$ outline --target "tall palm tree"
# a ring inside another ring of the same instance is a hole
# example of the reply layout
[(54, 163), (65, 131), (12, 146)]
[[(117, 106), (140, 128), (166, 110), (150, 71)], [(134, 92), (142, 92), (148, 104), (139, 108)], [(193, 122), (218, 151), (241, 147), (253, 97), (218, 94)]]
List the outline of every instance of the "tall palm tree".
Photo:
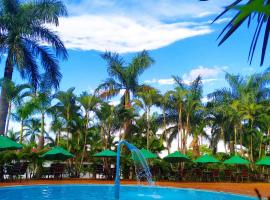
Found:
[(79, 110), (80, 108), (76, 101), (77, 99), (76, 95), (74, 93), (75, 88), (71, 88), (66, 91), (60, 91), (57, 93), (56, 93), (55, 97), (58, 102), (54, 105), (52, 109), (58, 117), (64, 121), (65, 123), (64, 129), (67, 134), (67, 144), (68, 148), (70, 148), (69, 143), (69, 139), (71, 142), (73, 134), (72, 136), (72, 133), (71, 135), (73, 126), (76, 122), (76, 119), (80, 117)]
[(13, 113), (12, 114), (14, 120), (18, 122), (20, 122), (20, 143), (22, 144), (24, 136), (24, 129), (26, 121), (30, 119), (28, 118), (32, 115), (33, 111), (33, 107), (31, 102), (27, 102), (16, 106), (16, 111)]
[(162, 135), (163, 135), (163, 139), (165, 140), (166, 144), (166, 148), (168, 152), (169, 155), (170, 153), (170, 145), (168, 141), (167, 124), (167, 114), (166, 112), (170, 105), (170, 100), (169, 95), (170, 97), (170, 92), (166, 92), (165, 94), (159, 94), (156, 104), (160, 109), (161, 107), (162, 112), (162, 116), (157, 118), (158, 122), (159, 120), (161, 125), (162, 123), (162, 127), (164, 131)]
[(40, 119), (32, 118), (33, 119), (29, 119), (25, 124), (25, 128), (24, 129), (25, 133), (24, 136), (25, 138), (29, 138), (30, 143), (37, 143), (35, 142), (39, 139), (41, 130), (40, 131), (41, 123)]
[(83, 132), (82, 130), (83, 136), (82, 135), (83, 141), (83, 148), (81, 160), (79, 168), (79, 171), (83, 163), (84, 157), (85, 159), (87, 141), (88, 131), (90, 127), (90, 122), (92, 121), (93, 123), (93, 120), (91, 120), (90, 114), (98, 110), (98, 106), (101, 102), (101, 100), (97, 97), (93, 95), (86, 93), (88, 92), (83, 92), (77, 99), (80, 104), (82, 112), (84, 115), (82, 120), (83, 124), (83, 128), (82, 126)]
[[(102, 55), (102, 58), (107, 61), (108, 67), (108, 73), (110, 77), (100, 85), (98, 87), (96, 91), (99, 93), (101, 97), (111, 98), (120, 94), (122, 90), (124, 94), (121, 98), (121, 102), (125, 109), (129, 109), (131, 106), (131, 101), (132, 95), (136, 95), (136, 92), (141, 89), (148, 86), (143, 85), (139, 83), (139, 76), (148, 68), (154, 63), (153, 59), (149, 56), (147, 51), (143, 51), (137, 54), (132, 60), (131, 62), (126, 65), (122, 57), (115, 53), (107, 52)], [(128, 118), (125, 122), (125, 128), (124, 132), (127, 133), (131, 122)]]
[(99, 124), (102, 141), (104, 149), (110, 149), (112, 143), (110, 142), (114, 139), (113, 134), (120, 129), (120, 121), (117, 116), (117, 111), (116, 107), (105, 102), (102, 102), (100, 108), (96, 112), (97, 117), (99, 121)]
[[(58, 26), (59, 22), (58, 17), (67, 15), (66, 8), (62, 2), (58, 0), (40, 0), (32, 1), (6, 0), (2, 0), (0, 4), (0, 49), (1, 53), (6, 53), (7, 57), (5, 62), (4, 79), (12, 80), (14, 68), (18, 71), (23, 79), (27, 78), (34, 88), (39, 84), (40, 74), (38, 65), (41, 65), (47, 77), (47, 81), (52, 83), (57, 89), (61, 76), (59, 69), (59, 64), (57, 58), (67, 58), (67, 52), (62, 42), (55, 32), (54, 32), (48, 28), (48, 24)], [(8, 101), (6, 97), (7, 91), (2, 88), (0, 100), (0, 134), (4, 134), (6, 120), (8, 109)], [(53, 47), (51, 48), (46, 45), (41, 45), (45, 43)]]
[(159, 92), (156, 89), (152, 88), (148, 88), (141, 91), (137, 92), (138, 99), (134, 99), (134, 104), (143, 110), (146, 117), (147, 125), (147, 134), (146, 132), (147, 140), (147, 150), (149, 149), (150, 143), (150, 129), (151, 111), (151, 107), (156, 104), (157, 101), (159, 96)]
[(148, 68), (154, 63), (153, 59), (148, 55), (148, 52), (144, 51), (136, 55), (129, 64), (125, 65), (123, 58), (119, 56), (119, 54), (109, 52), (103, 53), (102, 58), (107, 61), (108, 67), (108, 73), (110, 77), (100, 85), (97, 89), (101, 96), (110, 98), (119, 94), (122, 90), (124, 94), (121, 98), (123, 104), (125, 108), (129, 108), (131, 105), (131, 95), (136, 93), (139, 89), (145, 87), (139, 83), (139, 76)]
[(38, 145), (38, 149), (40, 150), (44, 148), (45, 140), (45, 117), (52, 112), (51, 105), (53, 98), (54, 98), (52, 94), (51, 93), (51, 87), (50, 82), (47, 82), (46, 77), (47, 76), (43, 76), (39, 87), (38, 88), (32, 95), (32, 97), (31, 102), (33, 106), (33, 112), (34, 110), (35, 114), (39, 114), (40, 116), (41, 121), (40, 134)]
[[(171, 127), (171, 131), (173, 131), (171, 135), (169, 140), (170, 142), (168, 143), (171, 143), (173, 139), (174, 138), (178, 136), (178, 150), (183, 150), (183, 123), (184, 105), (188, 91), (187, 86), (181, 78), (176, 76), (173, 76), (174, 81), (176, 82), (176, 86), (173, 91), (169, 91), (168, 94), (169, 96), (170, 94), (170, 107), (172, 112), (170, 112), (170, 117), (169, 117), (172, 121), (173, 117), (177, 123), (177, 131), (175, 130)], [(175, 114), (175, 118), (174, 116)]]
[(26, 84), (15, 84), (13, 81), (5, 79), (1, 79), (0, 82), (0, 86), (6, 91), (6, 97), (5, 97), (8, 102), (8, 110), (6, 123), (5, 130), (5, 135), (6, 135), (8, 131), (11, 113), (11, 110), (12, 106), (16, 106), (16, 105), (20, 104), (21, 100), (22, 102), (24, 98), (30, 95), (30, 93), (31, 93), (29, 89), (31, 88), (30, 85)]

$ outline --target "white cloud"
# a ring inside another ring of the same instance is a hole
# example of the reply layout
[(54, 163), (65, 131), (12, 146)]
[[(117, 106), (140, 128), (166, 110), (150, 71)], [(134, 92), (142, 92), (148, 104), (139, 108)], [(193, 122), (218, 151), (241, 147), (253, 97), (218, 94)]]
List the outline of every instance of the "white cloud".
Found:
[[(206, 17), (220, 12), (224, 6), (228, 4), (227, 0), (212, 0), (208, 2), (200, 2), (196, 0), (142, 0), (81, 0), (77, 1), (67, 0), (66, 2), (70, 17), (60, 19), (60, 26), (56, 29), (60, 34), (67, 48), (83, 50), (94, 50), (103, 51), (107, 50), (114, 51), (121, 53), (142, 51), (143, 49), (152, 50), (167, 46), (177, 41), (191, 37), (198, 36), (211, 33), (213, 31), (210, 27), (209, 18)], [(220, 24), (222, 21), (218, 21)]]
[(160, 21), (147, 19), (143, 21), (120, 15), (109, 15), (105, 14), (103, 15), (87, 15), (73, 16), (66, 18), (60, 18), (60, 26), (55, 29), (60, 35), (67, 48), (83, 50), (91, 50), (106, 51), (104, 50), (115, 51), (120, 53), (133, 52), (137, 52), (145, 49), (150, 50), (157, 49), (171, 44), (177, 41), (191, 37), (212, 33), (211, 28), (203, 23), (192, 23), (188, 22), (170, 23), (164, 23)]
[(191, 81), (195, 79), (200, 75), (205, 82), (210, 82), (216, 80), (216, 78), (219, 74), (223, 72), (223, 70), (227, 68), (228, 67), (214, 67), (210, 68), (208, 67), (200, 66), (196, 68), (191, 70), (189, 73), (183, 75), (183, 79), (186, 81)]
[(164, 79), (154, 79), (156, 78), (149, 80), (145, 80), (144, 83), (149, 84), (153, 84), (157, 83), (161, 85), (173, 85), (175, 83), (173, 79), (172, 78)]
[[(182, 77), (183, 81), (187, 84), (189, 84), (199, 76), (202, 76), (202, 80), (203, 84), (209, 83), (221, 80), (219, 77), (220, 74), (224, 72), (222, 71), (228, 68), (226, 66), (222, 67), (206, 67), (200, 66), (196, 68), (191, 70), (190, 72), (183, 75)], [(143, 81), (145, 82), (143, 83), (150, 84), (169, 85), (172, 85), (176, 82), (171, 78), (159, 79), (154, 78), (152, 79)]]
[(208, 2), (200, 2), (197, 0), (146, 0), (148, 1), (142, 0), (89, 0), (71, 1), (71, 0), (67, 2), (67, 6), (71, 15), (92, 14), (100, 13), (123, 14), (137, 18), (153, 18), (163, 20), (171, 20), (187, 18), (200, 18), (219, 13), (223, 8), (224, 6), (228, 5), (228, 0), (212, 0)]

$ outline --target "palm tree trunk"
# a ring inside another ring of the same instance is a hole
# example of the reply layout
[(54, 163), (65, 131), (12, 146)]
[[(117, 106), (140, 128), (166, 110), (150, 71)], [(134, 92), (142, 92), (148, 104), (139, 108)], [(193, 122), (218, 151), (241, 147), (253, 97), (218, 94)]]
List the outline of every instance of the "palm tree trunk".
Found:
[(39, 141), (38, 150), (40, 150), (44, 148), (45, 138), (44, 139), (45, 129), (45, 115), (43, 112), (41, 115), (41, 133)]
[(11, 104), (9, 101), (8, 111), (6, 124), (5, 131), (5, 136), (6, 136), (9, 129), (9, 125), (11, 113)]
[[(124, 96), (124, 105), (125, 109), (129, 109), (131, 107), (130, 98), (130, 94), (128, 90), (126, 90)], [(123, 136), (120, 136), (123, 138), (119, 138), (121, 139), (119, 140), (124, 139), (126, 138), (126, 135), (128, 131), (128, 129), (131, 123), (131, 120), (128, 119), (127, 121), (126, 119), (124, 123)]]
[(251, 133), (250, 147), (250, 154), (251, 162), (253, 162), (253, 137)]
[(235, 124), (234, 129), (234, 141), (235, 139), (234, 144), (234, 148), (235, 148), (234, 152), (236, 153), (237, 147), (236, 149), (237, 143), (237, 129)]
[(20, 144), (22, 144), (23, 138), (23, 120), (21, 120), (21, 124), (20, 135)]
[(183, 129), (182, 122), (182, 109), (180, 105), (178, 120), (178, 150), (181, 151), (179, 150), (183, 151), (182, 140), (183, 135), (182, 133)]
[(166, 117), (165, 110), (163, 110), (163, 123), (165, 136), (166, 146), (168, 153), (169, 155), (170, 153), (170, 148), (169, 145), (170, 147), (168, 140), (166, 123)]
[(259, 152), (259, 158), (261, 158), (262, 150), (263, 136), (263, 134), (260, 139)]
[(187, 113), (186, 122), (186, 131), (184, 137), (183, 146), (184, 152), (186, 155), (187, 151), (187, 138), (189, 133), (190, 119), (189, 115)]
[(149, 150), (149, 147), (150, 143), (149, 145), (150, 141), (149, 142), (150, 138), (150, 108), (148, 108), (147, 111), (147, 150)]
[(198, 135), (194, 135), (193, 138), (193, 140), (191, 144), (192, 148), (193, 156), (194, 154), (195, 158), (199, 157), (200, 155), (199, 143), (199, 139)]
[[(1, 93), (0, 100), (0, 135), (4, 135), (5, 131), (6, 120), (8, 112), (8, 108), (9, 104), (7, 97), (6, 99), (6, 94), (8, 91), (7, 92), (3, 86)], [(12, 80), (13, 70), (13, 66), (7, 61), (10, 59), (7, 59), (4, 71), (4, 79)]]
[(225, 135), (223, 127), (221, 127), (221, 134), (223, 138), (224, 144), (225, 153), (227, 154), (228, 153), (227, 150), (226, 142)]

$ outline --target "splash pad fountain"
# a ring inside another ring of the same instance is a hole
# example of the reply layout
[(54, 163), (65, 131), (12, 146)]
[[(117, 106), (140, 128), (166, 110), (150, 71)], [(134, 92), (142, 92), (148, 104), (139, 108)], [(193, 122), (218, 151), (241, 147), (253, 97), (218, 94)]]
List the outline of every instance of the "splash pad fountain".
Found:
[(147, 162), (143, 156), (138, 148), (131, 144), (123, 140), (118, 143), (117, 152), (116, 170), (115, 187), (115, 200), (119, 200), (120, 196), (120, 160), (121, 146), (124, 145), (128, 148), (132, 155), (132, 158), (134, 162), (135, 167), (136, 177), (138, 181), (142, 180), (146, 180), (147, 181), (149, 185), (153, 185), (152, 176), (148, 165)]

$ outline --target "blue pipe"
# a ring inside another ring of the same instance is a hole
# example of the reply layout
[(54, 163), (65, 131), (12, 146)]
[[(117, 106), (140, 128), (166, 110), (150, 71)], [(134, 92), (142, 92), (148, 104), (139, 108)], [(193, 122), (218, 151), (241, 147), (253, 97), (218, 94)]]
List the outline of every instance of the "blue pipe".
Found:
[(138, 148), (135, 147), (135, 146), (125, 141), (120, 141), (118, 144), (117, 150), (117, 154), (116, 169), (115, 186), (115, 200), (119, 200), (120, 196), (120, 161), (121, 145), (123, 144), (128, 147), (129, 150), (131, 151)]

